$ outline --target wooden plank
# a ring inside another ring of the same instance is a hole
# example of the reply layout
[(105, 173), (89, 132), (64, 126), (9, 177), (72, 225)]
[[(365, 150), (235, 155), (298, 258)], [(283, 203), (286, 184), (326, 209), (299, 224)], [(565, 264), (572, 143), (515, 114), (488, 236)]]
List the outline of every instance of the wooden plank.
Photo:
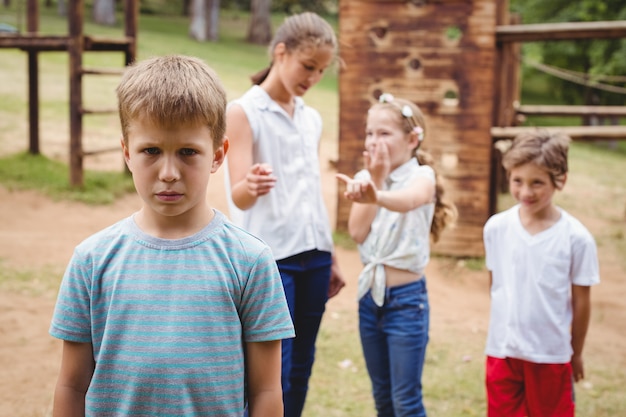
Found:
[[(31, 35), (3, 35), (0, 35), (0, 48), (5, 49), (18, 49), (40, 51), (67, 51), (70, 40), (70, 36), (40, 35), (33, 34)], [(83, 36), (84, 51), (113, 51), (128, 52), (135, 40), (127, 37), (118, 39), (101, 37)]]
[[(626, 126), (614, 125), (610, 126), (584, 126), (546, 127), (539, 127), (540, 129), (544, 129), (553, 132), (561, 132), (566, 134), (574, 140), (583, 140), (587, 141), (604, 140), (622, 140), (626, 139)], [(537, 131), (538, 127), (493, 127), (491, 129), (491, 136), (494, 141), (513, 138), (519, 134), (525, 132)]]
[(83, 67), (80, 72), (84, 75), (122, 75), (124, 71), (124, 68), (85, 68)]
[(94, 115), (111, 114), (115, 114), (119, 111), (118, 110), (117, 108), (111, 108), (105, 109), (107, 108), (97, 109), (88, 109), (84, 108), (80, 110), (80, 114), (85, 115)]
[(47, 51), (60, 51), (67, 50), (69, 40), (68, 36), (52, 36), (30, 35), (0, 35), (0, 48), (7, 49), (11, 48), (16, 49)]
[(562, 105), (521, 105), (516, 107), (516, 112), (520, 114), (529, 115), (556, 116), (586, 116), (590, 115), (605, 116), (626, 116), (626, 106), (584, 106)]
[(564, 40), (587, 39), (594, 38), (598, 39), (621, 38), (626, 37), (626, 21), (622, 20), (614, 21), (577, 22), (555, 23), (530, 24), (518, 25), (508, 25), (496, 26), (496, 38), (497, 42), (526, 42), (556, 40)]

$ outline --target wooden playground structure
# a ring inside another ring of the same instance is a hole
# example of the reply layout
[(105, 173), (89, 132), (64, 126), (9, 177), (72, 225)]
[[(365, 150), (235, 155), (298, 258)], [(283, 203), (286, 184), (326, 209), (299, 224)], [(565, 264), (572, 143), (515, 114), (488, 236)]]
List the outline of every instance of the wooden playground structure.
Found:
[[(438, 171), (445, 181), (446, 193), (458, 207), (459, 215), (456, 227), (445, 232), (432, 251), (442, 254), (457, 256), (483, 256), (482, 229), (485, 222), (496, 210), (498, 183), (502, 181), (496, 141), (513, 137), (521, 131), (536, 128), (517, 126), (520, 115), (571, 115), (626, 116), (626, 106), (520, 106), (521, 42), (626, 37), (626, 21), (616, 21), (522, 25), (515, 16), (509, 16), (509, 0), (340, 0), (339, 34), (345, 66), (340, 74), (339, 91), (340, 108), (339, 129), (340, 133), (338, 171), (351, 174), (361, 168), (364, 118), (368, 108), (383, 92), (410, 99), (420, 106), (426, 115), (428, 126), (424, 147), (435, 159)], [(548, 128), (563, 131), (576, 140), (626, 139), (626, 126), (563, 126)], [(350, 203), (341, 197), (343, 190), (338, 189), (337, 229), (346, 230)]]
[[(485, 222), (496, 209), (498, 185), (503, 181), (498, 151), (494, 145), (497, 141), (512, 138), (521, 131), (535, 128), (517, 126), (520, 115), (626, 116), (626, 106), (545, 106), (520, 104), (521, 43), (527, 42), (626, 37), (626, 21), (617, 21), (523, 25), (516, 16), (510, 16), (508, 0), (339, 0), (339, 34), (342, 60), (346, 63), (339, 76), (339, 150), (338, 171), (353, 175), (361, 167), (364, 117), (369, 106), (384, 92), (411, 99), (426, 113), (429, 130), (423, 147), (434, 156), (438, 170), (445, 182), (447, 195), (457, 205), (459, 216), (456, 227), (445, 232), (433, 250), (441, 254), (457, 256), (479, 256), (483, 254), (482, 229)], [(124, 53), (126, 66), (136, 58), (138, 0), (124, 0), (125, 16), (124, 38), (116, 39), (96, 38), (83, 34), (84, 0), (70, 0), (68, 4), (68, 36), (47, 36), (38, 34), (37, 0), (28, 0), (28, 34), (0, 35), (0, 48), (18, 48), (28, 53), (29, 89), (30, 153), (38, 153), (38, 78), (37, 53), (48, 51), (68, 51), (70, 59), (70, 183), (75, 186), (83, 185), (83, 157), (100, 151), (84, 151), (82, 143), (82, 119), (84, 115), (113, 110), (85, 109), (82, 104), (82, 80), (84, 75), (111, 74), (111, 70), (83, 68), (82, 53), (90, 51), (119, 51)], [(563, 131), (576, 140), (626, 139), (626, 126), (563, 126), (548, 128)], [(337, 200), (337, 229), (346, 230), (350, 204), (341, 196), (343, 189), (339, 186)]]
[(49, 51), (67, 51), (69, 55), (69, 87), (70, 145), (69, 150), (70, 182), (72, 186), (83, 186), (83, 158), (87, 155), (110, 151), (108, 149), (85, 151), (82, 144), (83, 130), (83, 115), (117, 112), (117, 109), (88, 109), (83, 106), (83, 76), (88, 75), (102, 75), (121, 74), (122, 70), (83, 67), (83, 53), (88, 52), (102, 52), (117, 51), (123, 53), (125, 66), (131, 63), (136, 59), (138, 19), (138, 0), (124, 0), (125, 19), (124, 36), (118, 39), (100, 38), (87, 35), (83, 33), (84, 19), (84, 0), (69, 0), (67, 10), (68, 32), (67, 36), (43, 35), (38, 33), (39, 27), (38, 20), (38, 0), (27, 0), (27, 34), (0, 34), (0, 48), (18, 48), (28, 53), (29, 129), (29, 153), (39, 154), (39, 78), (38, 53)]

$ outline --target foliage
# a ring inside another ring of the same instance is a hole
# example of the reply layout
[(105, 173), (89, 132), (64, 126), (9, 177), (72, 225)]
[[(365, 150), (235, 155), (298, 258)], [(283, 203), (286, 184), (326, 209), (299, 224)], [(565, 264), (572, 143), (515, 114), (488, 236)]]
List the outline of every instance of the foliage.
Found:
[(0, 158), (0, 176), (3, 186), (9, 189), (33, 189), (38, 190), (55, 199), (68, 199), (91, 204), (103, 204), (112, 203), (117, 198), (134, 190), (131, 177), (121, 172), (116, 173), (97, 171), (85, 171), (85, 184), (80, 190), (69, 187), (68, 168), (66, 164), (51, 160), (41, 155), (32, 155), (28, 153), (20, 153)]
[[(591, 79), (609, 83), (603, 76), (626, 76), (626, 39), (590, 39), (586, 40), (541, 42), (540, 53), (544, 63), (567, 70), (587, 74)], [(574, 2), (567, 0), (512, 0), (511, 11), (521, 14), (524, 23), (579, 22), (619, 20), (626, 20), (626, 3), (622, 0), (583, 0)], [(624, 95), (590, 88), (559, 79), (555, 79), (547, 85), (550, 94), (570, 104), (601, 104), (624, 105)], [(624, 86), (623, 77), (618, 85)]]

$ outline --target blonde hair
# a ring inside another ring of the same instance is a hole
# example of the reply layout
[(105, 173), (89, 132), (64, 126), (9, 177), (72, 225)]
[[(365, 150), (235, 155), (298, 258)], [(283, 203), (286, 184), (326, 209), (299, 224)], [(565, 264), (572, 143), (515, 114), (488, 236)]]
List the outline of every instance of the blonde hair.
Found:
[[(421, 128), (423, 137), (419, 140), (418, 145), (414, 152), (414, 156), (418, 161), (420, 165), (427, 165), (431, 167), (435, 174), (435, 210), (433, 220), (431, 224), (431, 236), (435, 244), (439, 239), (441, 234), (445, 228), (456, 220), (457, 216), (457, 210), (455, 205), (444, 198), (445, 191), (441, 179), (436, 170), (433, 157), (427, 152), (420, 150), (420, 146), (426, 137), (427, 129), (425, 118), (423, 113), (419, 107), (412, 101), (400, 98), (396, 98), (387, 94), (385, 99), (381, 97), (383, 101), (375, 103), (370, 109), (385, 109), (389, 110), (396, 116), (396, 120), (406, 134), (416, 134), (416, 127)], [(407, 106), (410, 112), (406, 110)]]
[(546, 170), (549, 175), (552, 182), (555, 187), (561, 187), (565, 176), (568, 171), (568, 152), (571, 139), (568, 135), (560, 132), (552, 133), (545, 129), (538, 129), (535, 131), (521, 133), (514, 138), (510, 147), (503, 156), (502, 163), (509, 176), (512, 169), (528, 163), (534, 164)]
[(252, 82), (257, 85), (261, 84), (265, 80), (271, 69), (274, 50), (279, 43), (284, 43), (287, 51), (290, 53), (307, 48), (317, 48), (321, 46), (326, 46), (331, 47), (335, 56), (337, 55), (338, 43), (335, 33), (331, 25), (318, 15), (312, 12), (305, 12), (287, 17), (277, 30), (268, 48), (268, 52), (270, 59), (270, 66), (258, 72), (251, 77)]
[(128, 144), (128, 132), (130, 123), (134, 120), (145, 119), (160, 127), (167, 128), (189, 125), (193, 126), (204, 125), (210, 129), (214, 147), (221, 146), (225, 133), (225, 111), (227, 102), (226, 93), (216, 73), (203, 60), (193, 57), (178, 55), (169, 55), (160, 57), (154, 57), (134, 64), (127, 68), (116, 91), (119, 104), (119, 114), (124, 142)]

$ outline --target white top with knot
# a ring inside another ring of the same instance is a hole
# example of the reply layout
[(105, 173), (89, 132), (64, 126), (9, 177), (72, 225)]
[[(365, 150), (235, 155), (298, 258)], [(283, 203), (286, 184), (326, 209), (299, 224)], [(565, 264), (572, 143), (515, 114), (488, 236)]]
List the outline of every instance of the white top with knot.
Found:
[(228, 105), (239, 104), (245, 112), (253, 133), (253, 163), (265, 163), (270, 164), (277, 179), (275, 186), (267, 195), (259, 197), (252, 207), (243, 211), (237, 208), (231, 199), (229, 177), (225, 175), (226, 187), (231, 221), (265, 241), (272, 249), (275, 259), (279, 260), (313, 249), (332, 252), (333, 248), (331, 229), (327, 210), (322, 196), (320, 167), (318, 151), (322, 130), (322, 121), (318, 111), (305, 105), (301, 97), (295, 97), (295, 107), (292, 119), (260, 86), (253, 86), (243, 96)]
[[(430, 257), (430, 233), (431, 225), (434, 214), (434, 203), (429, 203), (418, 207), (408, 212), (402, 213), (393, 211), (380, 207), (373, 222), (369, 233), (366, 239), (359, 247), (361, 259), (365, 266), (359, 277), (358, 294), (359, 299), (371, 289), (371, 294), (374, 301), (378, 306), (382, 306), (384, 302), (386, 283), (384, 265), (412, 272), (422, 276)], [(418, 177), (426, 177), (435, 182), (435, 174), (432, 168), (426, 165), (419, 165), (416, 158), (411, 158), (409, 161), (394, 170), (385, 181), (383, 190), (397, 190), (405, 188)], [(355, 179), (365, 180), (371, 178), (368, 170), (362, 170), (356, 174)]]

